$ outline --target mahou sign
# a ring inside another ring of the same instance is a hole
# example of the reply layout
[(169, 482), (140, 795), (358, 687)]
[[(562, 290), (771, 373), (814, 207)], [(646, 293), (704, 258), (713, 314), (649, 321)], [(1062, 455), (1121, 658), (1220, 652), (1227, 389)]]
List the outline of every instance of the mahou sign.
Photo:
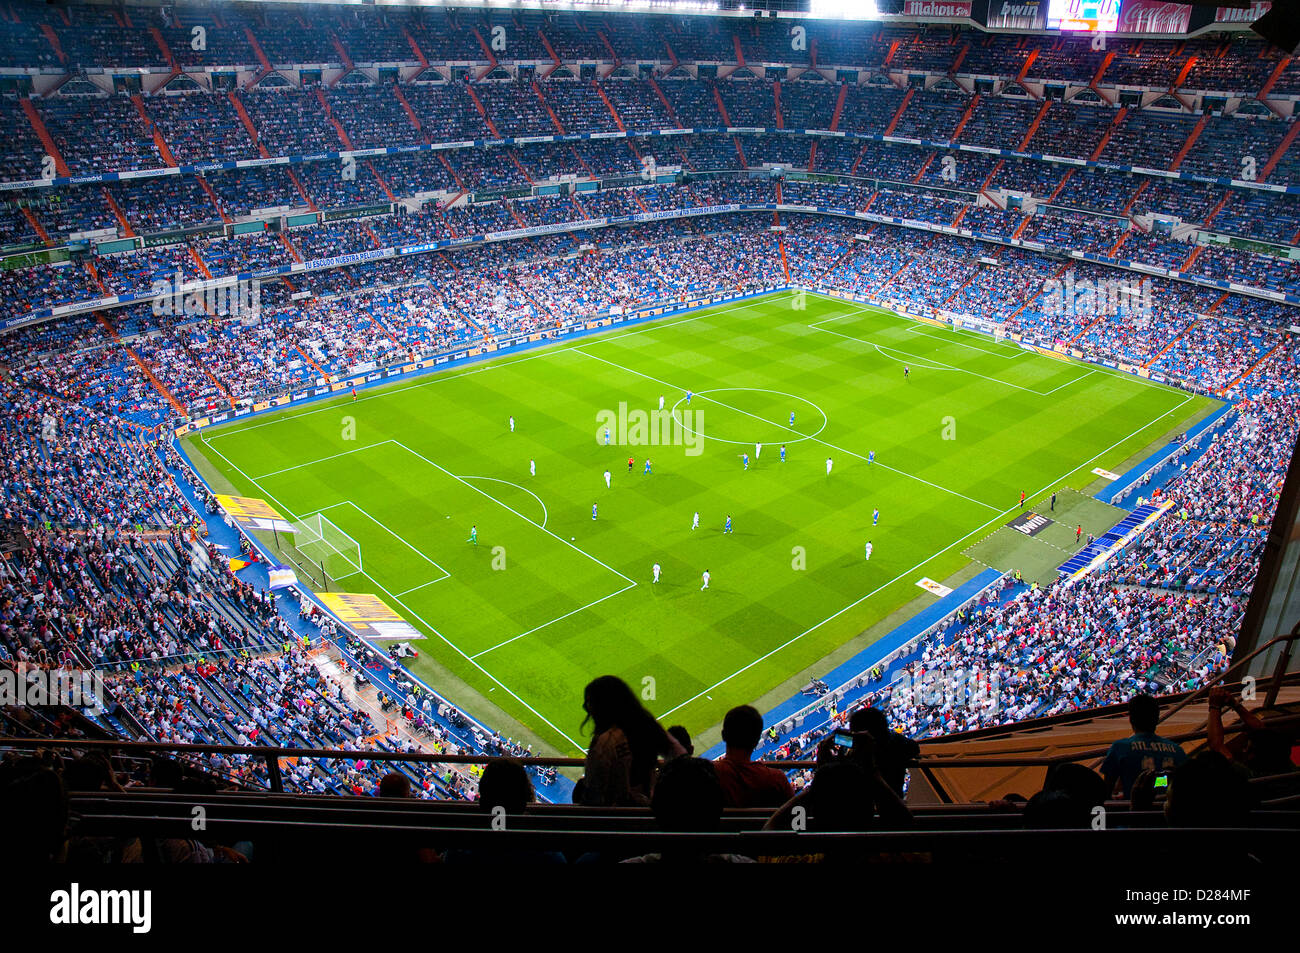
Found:
[(973, 0), (905, 0), (903, 11), (903, 15), (913, 17), (950, 18), (971, 18)]
[(1272, 5), (1271, 0), (1255, 0), (1250, 6), (1242, 8), (1232, 7), (1218, 7), (1216, 11), (1215, 22), (1226, 23), (1252, 23), (1270, 10)]

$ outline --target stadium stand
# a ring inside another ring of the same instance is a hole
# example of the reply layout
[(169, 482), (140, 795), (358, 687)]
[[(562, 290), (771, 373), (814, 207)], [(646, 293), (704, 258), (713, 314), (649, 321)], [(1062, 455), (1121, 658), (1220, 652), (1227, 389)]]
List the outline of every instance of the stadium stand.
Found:
[[(129, 834), (164, 856), (217, 861), (250, 829), (243, 794), (268, 792), (309, 831), (322, 822), (301, 794), (373, 799), (347, 802), (382, 838), (427, 823), (420, 845), (455, 855), (484, 849), (465, 820), (476, 807), (417, 814), (387, 805), (394, 784), (420, 799), (485, 803), (495, 794), (484, 761), (519, 757), (528, 798), (582, 805), (568, 815), (534, 805), (508, 850), (531, 851), (568, 827), (569, 859), (663, 859), (650, 813), (630, 819), (603, 809), (652, 808), (658, 826), (701, 834), (693, 859), (932, 849), (975, 854), (997, 831), (1082, 825), (1094, 805), (1030, 762), (1024, 782), (1042, 793), (951, 812), (908, 799), (860, 756), (831, 752), (829, 734), (882, 712), (893, 737), (924, 742), (907, 766), (956, 770), (943, 747), (1074, 724), (1145, 694), (1183, 703), (1225, 679), (1300, 427), (1300, 186), (1295, 117), (1240, 105), (1300, 93), (1300, 65), (1242, 33), (1182, 40), (1118, 40), (1109, 54), (1061, 36), (985, 33), (965, 26), (817, 23), (815, 60), (792, 52), (788, 34), (737, 19), (430, 9), (420, 16), (369, 8), (313, 10), (311, 24), (276, 6), (219, 17), (196, 9), (158, 29), (99, 5), (11, 2), (0, 20), (0, 69), (65, 70), (62, 82), (0, 86), (0, 128), (11, 160), (3, 171), (0, 667), (19, 673), (86, 666), (106, 679), (107, 703), (80, 712), (0, 709), (11, 743), (1, 764), (6, 804), (21, 804), (22, 781), (46, 770), (87, 825), (71, 837), (60, 830), (56, 852), (94, 858), (96, 834)], [(564, 759), (534, 759), (320, 610), (304, 591), (275, 592), (244, 580), (230, 555), (258, 563), (259, 553), (173, 446), (175, 429), (209, 417), (521, 336), (571, 329), (584, 319), (794, 287), (886, 304), (928, 321), (977, 316), (1014, 339), (1221, 399), (1229, 407), (1214, 430), (1188, 443), (1129, 509), (1166, 510), (1108, 562), (1085, 577), (1024, 586), (1002, 581), (948, 616), (874, 678), (818, 703), (797, 724), (764, 724), (761, 739), (744, 751), (777, 764), (818, 833), (841, 822), (876, 839), (810, 850), (773, 831), (774, 813), (729, 806), (691, 826), (671, 812), (721, 791), (716, 769), (683, 753), (657, 724), (628, 756), (626, 707), (597, 724), (582, 789), (557, 771)], [(1278, 826), (1295, 845), (1294, 781), (1279, 764), (1253, 766), (1241, 801), (1214, 818), (1182, 819), (1092, 770), (1106, 765), (1094, 744), (1060, 759), (1100, 783), (1104, 802), (1141, 836), (1170, 825), (1242, 827), (1257, 850)], [(1152, 305), (1100, 316), (1052, 308), (1052, 294), (1066, 280), (1146, 283)], [(169, 797), (186, 786), (234, 807), (233, 835), (210, 845), (177, 834)], [(941, 672), (999, 670), (996, 705), (903, 697), (906, 687)], [(254, 292), (255, 312), (202, 297), (182, 312), (160, 309), (157, 296), (219, 283)], [(1213, 777), (1185, 784), (1223, 783), (1228, 758), (1246, 756), (1202, 731), (1179, 743)], [(633, 782), (615, 796), (592, 791), (601, 759), (631, 758)], [(871, 795), (846, 809), (813, 762), (837, 762), (846, 789)], [(125, 789), (156, 788), (152, 828), (131, 815)], [(1295, 682), (1265, 715), (1294, 739)], [(88, 755), (94, 738), (143, 743), (121, 749), (108, 769)], [(52, 769), (26, 755), (40, 740), (65, 740)], [(962, 823), (988, 835), (954, 847), (942, 835)], [(483, 41), (495, 25), (513, 38), (499, 57)], [(1148, 94), (1113, 100), (1098, 88), (1139, 87)], [(190, 27), (207, 28), (203, 49), (189, 45)]]

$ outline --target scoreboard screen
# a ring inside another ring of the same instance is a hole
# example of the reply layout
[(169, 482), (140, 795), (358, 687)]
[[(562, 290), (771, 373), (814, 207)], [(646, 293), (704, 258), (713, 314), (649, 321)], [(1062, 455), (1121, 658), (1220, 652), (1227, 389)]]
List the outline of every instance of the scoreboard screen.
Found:
[(1118, 25), (1121, 0), (1050, 0), (1048, 9), (1046, 26), (1050, 29), (1058, 29), (1068, 31), (1103, 32), (1116, 32)]

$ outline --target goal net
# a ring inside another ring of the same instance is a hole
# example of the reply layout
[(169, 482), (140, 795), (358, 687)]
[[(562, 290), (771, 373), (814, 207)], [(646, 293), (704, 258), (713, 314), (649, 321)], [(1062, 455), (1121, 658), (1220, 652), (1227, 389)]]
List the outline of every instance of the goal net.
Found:
[(326, 517), (317, 513), (294, 524), (292, 548), (295, 562), (316, 582), (327, 588), (330, 580), (338, 581), (363, 572), (363, 565), (359, 543)]

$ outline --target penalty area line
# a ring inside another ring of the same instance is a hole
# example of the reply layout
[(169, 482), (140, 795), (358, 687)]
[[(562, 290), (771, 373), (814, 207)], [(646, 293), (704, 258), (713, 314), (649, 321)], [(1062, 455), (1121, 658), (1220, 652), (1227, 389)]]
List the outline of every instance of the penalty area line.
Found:
[[(390, 597), (395, 604), (408, 612), (411, 618), (417, 621), (488, 679), (572, 746), (575, 751), (581, 752), (585, 748), (531, 705), (446, 636), (435, 626), (404, 602), (399, 595), (393, 593), (377, 580), (363, 571), (364, 575), (382, 592)], [(218, 450), (205, 440), (206, 445), (225, 460), (227, 464), (265, 494), (268, 499), (278, 504), (285, 514), (297, 520), (297, 516), (285, 505)]]
[(635, 587), (637, 583), (633, 583), (618, 590), (562, 615), (554, 618), (529, 630), (481, 651), (472, 656), (471, 659), (476, 659), (521, 639), (553, 624), (588, 609)]

